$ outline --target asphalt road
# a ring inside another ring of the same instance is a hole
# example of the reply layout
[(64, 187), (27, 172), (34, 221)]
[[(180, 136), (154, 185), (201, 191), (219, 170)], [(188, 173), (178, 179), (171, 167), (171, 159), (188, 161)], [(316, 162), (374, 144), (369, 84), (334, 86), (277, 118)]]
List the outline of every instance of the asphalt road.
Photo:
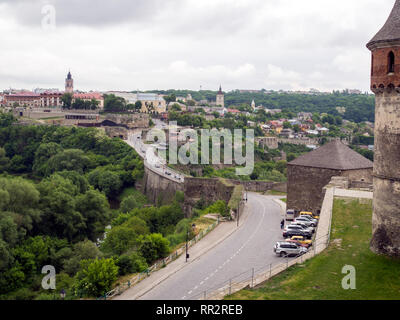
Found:
[(283, 240), (280, 224), (282, 218), (280, 206), (272, 200), (277, 197), (248, 193), (248, 199), (247, 210), (250, 210), (245, 222), (239, 229), (217, 246), (204, 255), (145, 294), (139, 299), (146, 300), (196, 300), (202, 297), (205, 291), (209, 292), (224, 286), (233, 278), (233, 282), (238, 282), (251, 278), (253, 267), (257, 273), (269, 270), (271, 264), (277, 264), (283, 261), (273, 253), (273, 247), (276, 242)]
[(128, 141), (126, 141), (130, 146), (134, 148), (145, 161), (147, 166), (151, 168), (154, 171), (168, 179), (178, 182), (183, 183), (184, 181), (184, 176), (178, 172), (173, 170), (166, 165), (166, 161), (155, 154), (155, 149), (153, 145), (145, 144), (141, 139), (141, 131), (128, 135)]

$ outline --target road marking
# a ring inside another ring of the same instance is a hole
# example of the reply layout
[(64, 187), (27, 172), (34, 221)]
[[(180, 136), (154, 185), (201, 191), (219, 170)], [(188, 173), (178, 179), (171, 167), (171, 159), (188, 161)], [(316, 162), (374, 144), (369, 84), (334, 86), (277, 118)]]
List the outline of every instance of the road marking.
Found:
[(202, 285), (204, 284), (204, 281), (203, 281), (199, 284)]
[(192, 294), (193, 291), (189, 291), (188, 293), (189, 295)]

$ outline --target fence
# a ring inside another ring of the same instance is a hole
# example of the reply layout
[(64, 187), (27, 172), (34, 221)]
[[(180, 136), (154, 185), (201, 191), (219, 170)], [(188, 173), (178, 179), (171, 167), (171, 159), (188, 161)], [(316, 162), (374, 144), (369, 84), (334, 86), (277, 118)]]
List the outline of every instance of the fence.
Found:
[(266, 281), (293, 266), (297, 264), (301, 264), (314, 257), (326, 249), (326, 248), (329, 243), (329, 234), (315, 240), (313, 245), (306, 254), (292, 258), (288, 256), (282, 257), (283, 262), (275, 264), (270, 264), (259, 267), (255, 267), (233, 277), (226, 281), (209, 288), (188, 298), (188, 300), (222, 300), (225, 296), (230, 295), (247, 287), (252, 288)]
[[(145, 271), (137, 275), (128, 281), (118, 286), (98, 299), (98, 300), (102, 299), (106, 300), (122, 293), (133, 286), (134, 286), (143, 280), (147, 278), (154, 272), (164, 267), (175, 260), (186, 251), (186, 245), (187, 244), (183, 245), (176, 251), (166, 258), (162, 259), (152, 266)], [(195, 244), (203, 238), (210, 232), (216, 228), (223, 219), (218, 219), (215, 223), (199, 233), (197, 236), (188, 242), (188, 248), (192, 247)]]

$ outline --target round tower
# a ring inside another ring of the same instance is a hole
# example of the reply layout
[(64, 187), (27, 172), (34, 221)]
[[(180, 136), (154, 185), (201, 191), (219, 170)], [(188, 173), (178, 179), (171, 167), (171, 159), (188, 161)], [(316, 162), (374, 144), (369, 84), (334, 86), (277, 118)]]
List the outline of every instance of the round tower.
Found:
[(374, 188), (373, 237), (371, 243), (371, 249), (376, 253), (400, 257), (400, 0), (396, 0), (394, 7), (387, 21), (383, 27), (366, 46), (372, 53), (371, 84), (371, 90), (376, 94), (375, 128)]
[(70, 93), (72, 94), (74, 90), (73, 87), (73, 81), (71, 73), (69, 72), (66, 79), (65, 84), (65, 91), (66, 93)]

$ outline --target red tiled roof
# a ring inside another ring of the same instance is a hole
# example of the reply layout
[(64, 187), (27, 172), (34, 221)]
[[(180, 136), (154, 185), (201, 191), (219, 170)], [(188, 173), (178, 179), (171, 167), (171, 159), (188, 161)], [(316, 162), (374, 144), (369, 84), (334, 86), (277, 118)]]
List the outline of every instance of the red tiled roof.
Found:
[(95, 93), (96, 92), (92, 93), (75, 93), (74, 96), (75, 99), (96, 99), (98, 100), (103, 99), (103, 95), (99, 93)]

